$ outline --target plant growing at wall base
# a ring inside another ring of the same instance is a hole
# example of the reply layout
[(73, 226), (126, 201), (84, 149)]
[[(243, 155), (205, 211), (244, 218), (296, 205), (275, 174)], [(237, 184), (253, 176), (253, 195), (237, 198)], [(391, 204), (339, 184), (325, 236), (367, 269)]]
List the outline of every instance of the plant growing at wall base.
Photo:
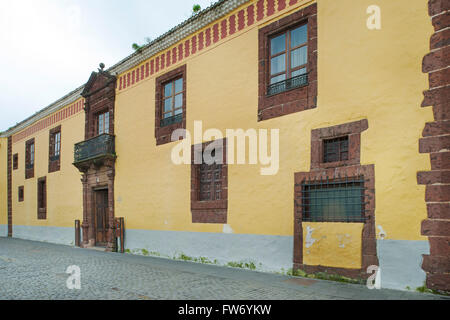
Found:
[(228, 261), (227, 266), (235, 268), (240, 268), (245, 269), (256, 270), (256, 265), (252, 262), (229, 262)]
[(450, 296), (450, 293), (448, 293), (432, 289), (430, 289), (426, 287), (426, 283), (424, 283), (424, 285), (420, 287), (417, 287), (416, 290), (417, 291), (421, 293), (425, 293), (441, 295)]
[(289, 269), (286, 274), (290, 276), (307, 278), (332, 281), (347, 283), (356, 284), (365, 284), (365, 280), (363, 279), (354, 279), (334, 274), (329, 274), (325, 272), (320, 272), (312, 274), (309, 274), (304, 271), (300, 269)]

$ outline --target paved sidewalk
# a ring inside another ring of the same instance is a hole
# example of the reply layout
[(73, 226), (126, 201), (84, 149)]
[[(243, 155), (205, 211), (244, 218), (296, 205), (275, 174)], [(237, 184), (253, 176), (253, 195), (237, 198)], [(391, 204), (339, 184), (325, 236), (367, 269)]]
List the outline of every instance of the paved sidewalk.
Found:
[[(369, 290), (365, 286), (285, 276), (224, 267), (127, 254), (109, 253), (60, 245), (0, 237), (0, 299), (54, 299), (58, 300), (77, 299), (141, 299), (222, 300), (246, 299), (255, 300), (282, 300), (289, 299), (302, 300), (335, 299), (450, 299), (442, 296), (412, 292), (389, 290)], [(69, 275), (65, 273), (67, 266), (76, 265), (81, 268), (81, 290), (69, 290), (66, 285)]]

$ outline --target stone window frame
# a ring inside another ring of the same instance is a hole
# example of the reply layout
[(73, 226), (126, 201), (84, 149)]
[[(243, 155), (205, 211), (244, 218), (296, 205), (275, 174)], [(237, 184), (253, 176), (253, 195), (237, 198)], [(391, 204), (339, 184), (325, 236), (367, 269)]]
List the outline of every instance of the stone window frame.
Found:
[[(330, 168), (360, 164), (360, 155), (361, 133), (369, 128), (367, 119), (360, 120), (335, 126), (311, 130), (311, 169)], [(348, 136), (349, 141), (348, 144), (348, 158), (347, 160), (332, 162), (324, 162), (324, 141), (331, 139), (338, 138)]]
[[(295, 12), (260, 29), (258, 37), (259, 38), (258, 77), (258, 121), (262, 121), (293, 113), (310, 109), (316, 108), (317, 102), (317, 5), (316, 3)], [(302, 24), (308, 24), (308, 61), (307, 65), (308, 81), (307, 85), (296, 88), (272, 95), (267, 95), (267, 91), (270, 77), (269, 72), (269, 50), (270, 38), (279, 33)]]
[[(311, 135), (311, 170), (308, 172), (295, 172), (294, 201), (294, 269), (300, 269), (308, 273), (324, 272), (328, 272), (354, 278), (359, 278), (366, 279), (371, 275), (367, 273), (367, 267), (371, 265), (379, 265), (376, 248), (375, 215), (375, 165), (361, 165), (360, 161), (361, 133), (368, 129), (368, 119), (361, 120), (329, 127), (321, 128), (312, 130)], [(303, 231), (302, 226), (303, 218), (302, 205), (301, 201), (302, 197), (302, 184), (306, 181), (322, 180), (326, 179), (333, 180), (340, 179), (345, 176), (349, 179), (355, 179), (362, 178), (364, 181), (364, 222), (344, 222), (347, 223), (363, 223), (362, 240), (361, 265), (361, 269), (352, 269), (323, 266), (317, 266), (305, 265), (303, 262)], [(323, 143), (324, 139), (338, 138), (345, 135), (349, 135), (349, 160), (336, 162), (326, 163), (323, 162)]]
[[(158, 77), (155, 81), (155, 132), (156, 144), (157, 146), (165, 144), (172, 142), (171, 137), (172, 133), (177, 129), (186, 129), (186, 113), (187, 89), (186, 91), (187, 83), (187, 68), (186, 64), (185, 64)], [(178, 78), (183, 78), (183, 105), (182, 120), (183, 121), (162, 127), (161, 126), (162, 115), (163, 101), (163, 94), (164, 84)]]
[[(36, 150), (35, 139), (33, 138), (28, 140), (27, 140), (25, 144), (25, 179), (29, 179), (34, 178), (34, 172), (36, 156)], [(34, 145), (34, 151), (33, 162), (32, 167), (28, 168), (26, 168), (32, 164), (30, 164), (31, 158), (30, 160), (31, 154), (31, 149), (30, 151), (31, 145)]]
[(19, 186), (18, 189), (18, 202), (23, 202), (24, 200), (24, 186)]
[[(62, 146), (62, 142), (61, 125), (59, 125), (49, 131), (49, 166), (48, 171), (49, 173), (56, 172), (60, 170), (61, 154)], [(55, 137), (58, 132), (60, 135), (60, 145), (59, 154), (57, 158), (56, 159), (54, 154), (55, 148)]]
[[(333, 168), (324, 168), (307, 172), (301, 172), (295, 173), (295, 191), (294, 214), (294, 269), (300, 269), (308, 273), (324, 272), (328, 272), (354, 278), (359, 278), (366, 279), (371, 274), (367, 274), (367, 267), (371, 265), (379, 265), (376, 249), (375, 216), (375, 165), (351, 165)], [(347, 223), (363, 223), (362, 239), (361, 269), (352, 269), (323, 266), (304, 265), (303, 260), (303, 229), (302, 225), (303, 219), (303, 215), (301, 202), (302, 196), (302, 185), (305, 181), (310, 180), (330, 179), (331, 180), (337, 179), (346, 175), (349, 179), (354, 178), (362, 178), (364, 181), (365, 210), (364, 211), (365, 222), (344, 222)]]
[(81, 95), (85, 100), (84, 111), (85, 109), (85, 141), (98, 136), (97, 117), (99, 113), (109, 112), (109, 134), (114, 137), (114, 124), (115, 114), (114, 110), (115, 102), (115, 97), (116, 77), (111, 75), (105, 71), (99, 70), (99, 73), (93, 72)]
[[(227, 153), (227, 138), (202, 143), (201, 146), (197, 145), (192, 145), (191, 154), (191, 205), (192, 223), (227, 224), (228, 198), (228, 176)], [(217, 141), (222, 141), (221, 147), (222, 149), (223, 162), (222, 167), (222, 183), (221, 198), (220, 200), (206, 201), (199, 201), (200, 184), (199, 169), (200, 164), (194, 164), (195, 154), (201, 150), (202, 153), (209, 144)]]

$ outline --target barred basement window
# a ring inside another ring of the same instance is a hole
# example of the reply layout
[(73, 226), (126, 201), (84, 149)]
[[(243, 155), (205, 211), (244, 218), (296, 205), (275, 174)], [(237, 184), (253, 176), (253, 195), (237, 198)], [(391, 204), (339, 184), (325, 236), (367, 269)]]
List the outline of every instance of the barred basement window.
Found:
[(323, 158), (323, 162), (327, 163), (330, 162), (336, 162), (348, 160), (348, 140), (349, 142), (348, 135), (344, 137), (324, 140), (323, 143), (323, 147), (324, 153)]
[(327, 180), (315, 181), (309, 181), (302, 184), (302, 205), (303, 221), (312, 222), (365, 222), (365, 217), (364, 211), (365, 205), (364, 199), (365, 197), (364, 180), (362, 177), (354, 179), (340, 179), (331, 181)]

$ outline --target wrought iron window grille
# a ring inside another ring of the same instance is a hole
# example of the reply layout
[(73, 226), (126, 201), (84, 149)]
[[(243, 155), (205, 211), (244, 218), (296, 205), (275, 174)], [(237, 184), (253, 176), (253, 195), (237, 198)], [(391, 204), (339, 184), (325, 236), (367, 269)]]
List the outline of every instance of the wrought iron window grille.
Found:
[(340, 178), (329, 180), (306, 180), (301, 184), (302, 190), (301, 196), (302, 220), (306, 222), (366, 222), (365, 214), (366, 196), (363, 177), (353, 178), (344, 177)]
[(180, 114), (163, 119), (160, 120), (160, 127), (163, 127), (171, 125), (177, 123), (181, 123), (183, 119), (183, 115), (182, 113)]

